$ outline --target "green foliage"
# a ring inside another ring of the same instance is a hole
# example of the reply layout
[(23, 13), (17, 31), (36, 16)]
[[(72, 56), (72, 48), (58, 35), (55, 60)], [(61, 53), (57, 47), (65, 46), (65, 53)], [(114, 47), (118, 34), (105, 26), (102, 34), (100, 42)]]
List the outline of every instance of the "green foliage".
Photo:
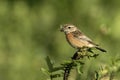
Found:
[[(73, 59), (71, 61), (67, 61), (62, 64), (61, 65), (63, 66), (55, 67), (53, 66), (52, 62), (48, 56), (47, 55), (46, 60), (49, 70), (47, 70), (43, 68), (41, 68), (41, 70), (44, 74), (45, 73), (50, 76), (50, 80), (53, 80), (55, 78), (63, 77), (63, 80), (71, 80), (71, 78), (73, 78), (72, 80), (76, 80), (76, 78), (77, 74), (82, 75), (82, 74), (84, 70), (83, 70), (82, 66), (83, 68), (83, 64), (86, 64), (82, 61), (84, 61), (83, 59), (86, 57), (88, 57), (88, 59), (92, 58), (96, 58), (98, 55), (99, 54), (95, 54), (92, 50), (93, 49), (84, 48), (84, 47), (80, 49), (81, 50), (76, 51), (74, 55), (72, 55), (74, 56), (70, 58)], [(107, 76), (107, 79), (112, 80), (110, 79), (115, 79), (113, 73), (115, 73), (117, 72), (113, 70), (113, 66), (114, 66), (117, 67), (117, 70), (120, 66), (117, 66), (119, 67), (115, 66), (115, 63), (117, 62), (112, 62), (114, 63), (112, 67), (111, 68), (111, 70), (109, 70), (110, 68), (102, 68), (102, 70), (100, 69), (99, 71), (95, 71), (95, 73), (92, 77), (91, 76), (92, 80), (102, 80), (106, 79)], [(71, 76), (72, 72), (70, 72), (74, 69), (75, 70), (77, 69), (77, 71), (75, 71), (77, 73), (73, 76)], [(64, 75), (63, 75), (59, 73), (53, 73), (58, 71), (62, 70)], [(115, 60), (118, 62), (119, 60), (120, 62), (120, 59)], [(91, 53), (93, 54), (88, 54)], [(83, 71), (81, 71), (82, 69)]]

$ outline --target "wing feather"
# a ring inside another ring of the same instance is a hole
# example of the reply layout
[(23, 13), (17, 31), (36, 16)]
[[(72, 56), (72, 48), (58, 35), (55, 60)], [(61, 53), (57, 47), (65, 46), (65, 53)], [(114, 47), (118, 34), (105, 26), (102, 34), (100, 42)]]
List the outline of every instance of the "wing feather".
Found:
[(93, 43), (93, 41), (82, 33), (80, 30), (79, 30), (72, 32), (75, 38), (79, 38), (77, 39), (82, 40), (92, 44), (96, 46), (98, 46), (98, 44)]

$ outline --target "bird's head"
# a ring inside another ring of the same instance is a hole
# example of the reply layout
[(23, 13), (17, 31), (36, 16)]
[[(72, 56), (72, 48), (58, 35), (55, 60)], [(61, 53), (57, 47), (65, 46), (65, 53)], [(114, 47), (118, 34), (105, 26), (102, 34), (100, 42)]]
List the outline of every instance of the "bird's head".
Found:
[(77, 27), (73, 26), (75, 25), (69, 24), (65, 24), (60, 26), (60, 31), (66, 33), (68, 33), (73, 32), (77, 30)]

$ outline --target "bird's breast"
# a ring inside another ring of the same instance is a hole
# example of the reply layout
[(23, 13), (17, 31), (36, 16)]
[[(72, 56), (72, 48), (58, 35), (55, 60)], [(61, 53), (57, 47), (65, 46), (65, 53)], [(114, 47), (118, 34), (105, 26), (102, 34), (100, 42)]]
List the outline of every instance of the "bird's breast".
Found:
[(84, 46), (86, 46), (86, 44), (80, 40), (80, 39), (75, 37), (72, 33), (68, 33), (67, 35), (66, 33), (66, 38), (68, 42), (72, 47), (76, 48), (80, 48)]

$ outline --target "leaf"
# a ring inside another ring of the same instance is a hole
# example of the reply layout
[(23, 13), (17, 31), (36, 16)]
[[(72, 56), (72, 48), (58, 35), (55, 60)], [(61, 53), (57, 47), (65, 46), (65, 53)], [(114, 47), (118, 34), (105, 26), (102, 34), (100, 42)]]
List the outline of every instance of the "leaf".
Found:
[(41, 68), (41, 70), (44, 74), (49, 75), (51, 74), (49, 71), (44, 68)]
[(81, 65), (79, 64), (77, 64), (77, 70), (80, 75), (84, 72), (81, 71)]

